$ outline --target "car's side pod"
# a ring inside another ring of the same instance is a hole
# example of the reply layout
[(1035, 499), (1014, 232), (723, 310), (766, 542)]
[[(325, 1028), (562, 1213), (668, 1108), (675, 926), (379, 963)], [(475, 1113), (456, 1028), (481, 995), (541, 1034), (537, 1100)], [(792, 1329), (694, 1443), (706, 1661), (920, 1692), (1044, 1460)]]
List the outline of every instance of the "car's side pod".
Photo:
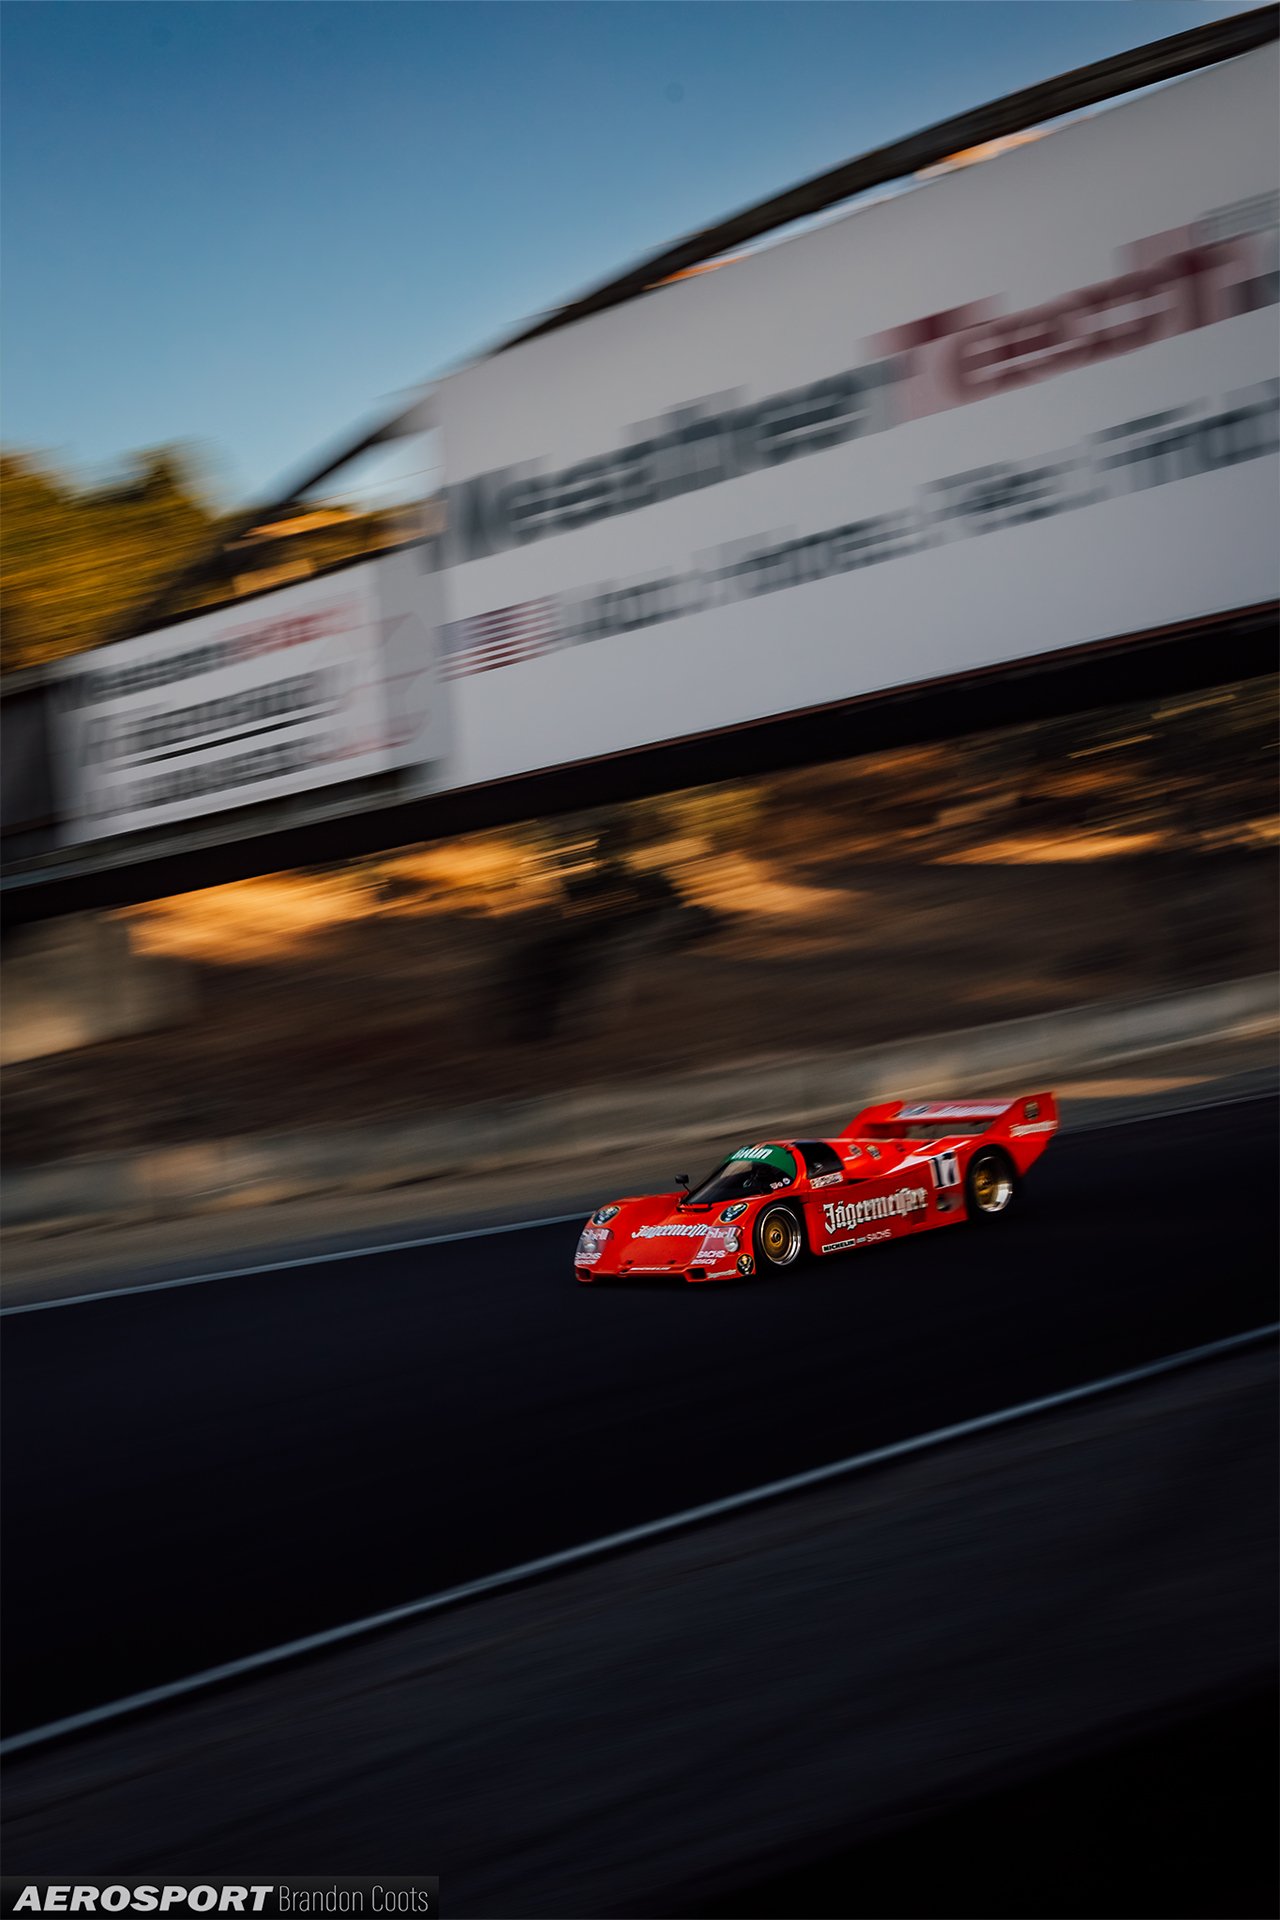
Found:
[(1019, 1174), (1024, 1174), (1043, 1151), (1060, 1124), (1057, 1098), (1050, 1090), (1008, 1100), (959, 1097), (950, 1100), (891, 1102), (866, 1107), (845, 1126), (842, 1138), (891, 1140), (909, 1134), (919, 1139), (921, 1129), (929, 1129), (933, 1138), (963, 1137), (994, 1140), (1006, 1149)]

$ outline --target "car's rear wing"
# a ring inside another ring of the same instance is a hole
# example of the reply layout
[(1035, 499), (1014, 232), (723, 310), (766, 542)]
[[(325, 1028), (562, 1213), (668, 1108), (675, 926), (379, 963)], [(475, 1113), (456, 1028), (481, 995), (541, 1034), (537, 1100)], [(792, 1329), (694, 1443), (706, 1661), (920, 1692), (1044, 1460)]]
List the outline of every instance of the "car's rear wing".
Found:
[(1057, 1100), (1052, 1092), (1039, 1092), (1010, 1101), (960, 1098), (947, 1101), (895, 1101), (867, 1107), (847, 1124), (841, 1137), (865, 1139), (928, 1139), (985, 1134), (1013, 1139), (1046, 1138), (1058, 1129)]

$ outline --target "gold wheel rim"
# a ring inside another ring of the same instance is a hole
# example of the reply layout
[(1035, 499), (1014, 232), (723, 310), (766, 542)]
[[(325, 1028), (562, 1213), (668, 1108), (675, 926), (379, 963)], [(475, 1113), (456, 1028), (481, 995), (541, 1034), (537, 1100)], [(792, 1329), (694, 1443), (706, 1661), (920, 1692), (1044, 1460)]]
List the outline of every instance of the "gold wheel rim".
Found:
[(981, 1162), (973, 1170), (972, 1180), (974, 1200), (979, 1209), (990, 1212), (1000, 1211), (1007, 1203), (1011, 1193), (1011, 1183), (1000, 1168), (988, 1162)]
[(788, 1235), (785, 1223), (781, 1219), (775, 1218), (766, 1223), (763, 1238), (766, 1251), (772, 1256), (780, 1255), (786, 1249), (788, 1242)]

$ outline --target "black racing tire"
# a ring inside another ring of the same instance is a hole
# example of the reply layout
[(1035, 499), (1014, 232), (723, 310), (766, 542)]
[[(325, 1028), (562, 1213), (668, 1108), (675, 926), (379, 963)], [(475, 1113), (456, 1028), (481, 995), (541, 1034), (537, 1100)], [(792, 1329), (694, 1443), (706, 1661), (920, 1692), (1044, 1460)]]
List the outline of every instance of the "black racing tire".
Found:
[(989, 1227), (1006, 1215), (1017, 1201), (1019, 1187), (1018, 1173), (1008, 1154), (1002, 1148), (991, 1146), (980, 1149), (970, 1161), (965, 1180), (966, 1209), (969, 1220), (984, 1227)]
[(753, 1247), (758, 1272), (783, 1272), (799, 1266), (807, 1251), (804, 1228), (797, 1209), (783, 1202), (776, 1202), (763, 1207), (756, 1218), (753, 1231)]

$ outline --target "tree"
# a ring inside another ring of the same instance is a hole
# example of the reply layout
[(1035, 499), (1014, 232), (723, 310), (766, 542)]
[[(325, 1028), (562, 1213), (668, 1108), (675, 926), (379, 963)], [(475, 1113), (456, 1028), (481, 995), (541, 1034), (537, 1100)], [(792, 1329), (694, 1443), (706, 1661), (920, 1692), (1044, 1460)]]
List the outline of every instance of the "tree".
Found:
[(217, 521), (194, 476), (192, 458), (179, 447), (140, 454), (125, 477), (87, 488), (59, 475), (42, 456), (14, 451), (0, 456), (0, 590), (4, 607), (2, 666), (6, 671), (55, 659), (97, 645), (115, 629), (130, 607), (184, 565), (215, 536)]
[[(18, 451), (0, 455), (0, 590), (5, 611), (0, 665), (7, 672), (86, 650), (118, 634), (131, 611), (204, 552), (216, 548), (220, 524), (199, 483), (194, 457), (182, 447), (170, 446), (135, 455), (123, 477), (89, 488), (61, 476), (42, 455)], [(420, 511), (405, 506), (361, 511), (336, 503), (289, 507), (237, 539), (216, 568), (173, 603), (173, 618), (403, 543), (419, 533)]]

